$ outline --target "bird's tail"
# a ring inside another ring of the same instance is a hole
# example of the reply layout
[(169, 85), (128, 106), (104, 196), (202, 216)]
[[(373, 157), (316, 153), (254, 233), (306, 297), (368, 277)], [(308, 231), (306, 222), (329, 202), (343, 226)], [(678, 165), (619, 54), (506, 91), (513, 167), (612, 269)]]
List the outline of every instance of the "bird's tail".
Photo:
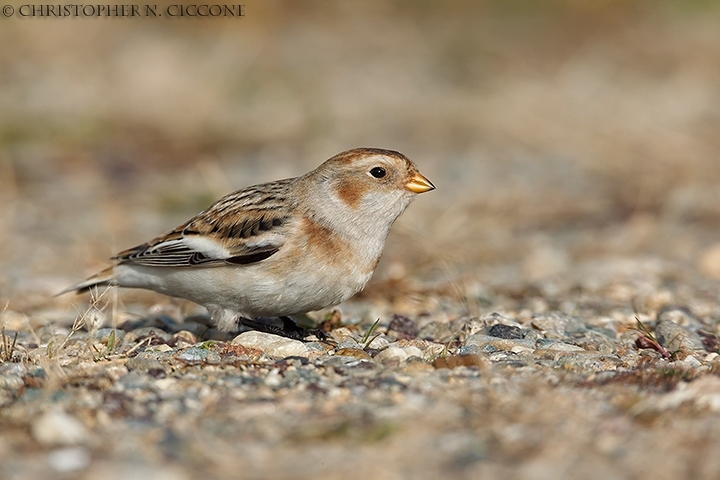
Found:
[(56, 297), (73, 291), (78, 294), (86, 292), (95, 287), (107, 286), (115, 284), (114, 267), (109, 267), (94, 275), (84, 281), (68, 287), (54, 295)]

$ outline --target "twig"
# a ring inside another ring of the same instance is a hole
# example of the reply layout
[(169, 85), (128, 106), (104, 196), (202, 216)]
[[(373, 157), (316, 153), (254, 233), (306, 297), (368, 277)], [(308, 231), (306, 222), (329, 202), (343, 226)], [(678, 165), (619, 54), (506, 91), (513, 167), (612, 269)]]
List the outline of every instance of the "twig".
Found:
[(145, 344), (149, 344), (153, 337), (149, 336), (137, 344), (126, 352), (125, 355), (128, 356), (135, 351)]

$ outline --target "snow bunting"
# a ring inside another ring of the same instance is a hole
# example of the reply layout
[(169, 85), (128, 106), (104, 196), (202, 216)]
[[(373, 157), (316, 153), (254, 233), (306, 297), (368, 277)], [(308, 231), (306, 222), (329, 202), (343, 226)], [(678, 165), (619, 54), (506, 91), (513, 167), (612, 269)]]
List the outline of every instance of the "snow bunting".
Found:
[(206, 307), (218, 329), (233, 330), (241, 318), (282, 317), (317, 310), (343, 302), (364, 288), (376, 268), (391, 226), (417, 194), (433, 190), (435, 186), (418, 171), (413, 162), (399, 152), (372, 148), (357, 148), (338, 154), (303, 176), (248, 187), (227, 195), (185, 223), (165, 234), (139, 246), (121, 252), (112, 259), (115, 264), (84, 281), (60, 292), (83, 292), (97, 286), (113, 285), (153, 290), (168, 295), (187, 299)]

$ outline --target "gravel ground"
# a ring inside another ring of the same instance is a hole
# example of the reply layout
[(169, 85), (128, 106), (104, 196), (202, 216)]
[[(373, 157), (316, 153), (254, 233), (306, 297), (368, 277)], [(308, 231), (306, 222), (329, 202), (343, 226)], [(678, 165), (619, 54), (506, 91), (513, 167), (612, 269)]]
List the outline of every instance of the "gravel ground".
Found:
[[(484, 315), (467, 315), (459, 305), (469, 297), (438, 293), (438, 286), (413, 292), (424, 301), (407, 314), (392, 313), (408, 307), (379, 298), (362, 299), (348, 305), (349, 311), (372, 311), (381, 321), (369, 325), (367, 315), (329, 312), (321, 326), (328, 331), (328, 340), (303, 342), (252, 331), (232, 335), (209, 328), (207, 316), (174, 317), (170, 309), (110, 327), (82, 328), (102, 323), (102, 298), (72, 326), (49, 325), (33, 331), (21, 328), (14, 347), (2, 347), (6, 360), (0, 367), (2, 478), (123, 478), (140, 475), (152, 478), (281, 478), (304, 477), (343, 478), (429, 478), (450, 474), (464, 479), (488, 475), (514, 478), (716, 478), (720, 473), (720, 447), (715, 440), (720, 432), (720, 359), (717, 354), (720, 305), (713, 297), (716, 283), (668, 283), (663, 273), (638, 262), (629, 277), (590, 289), (580, 284), (525, 283), (492, 286), (482, 293)], [(634, 314), (624, 297), (641, 298), (650, 284), (656, 292), (636, 307), (646, 313), (655, 304), (654, 313)], [(683, 289), (684, 303), (670, 305)]]
[[(242, 20), (64, 19), (2, 18), (0, 62), (0, 384), (0, 478), (167, 479), (216, 478), (335, 478), (680, 479), (720, 479), (720, 230), (720, 136), (720, 18), (718, 2), (506, 2), (339, 2), (330, 9), (324, 2), (249, 2)], [(105, 266), (110, 255), (170, 229), (227, 192), (252, 183), (305, 173), (336, 152), (361, 145), (398, 149), (412, 158), (439, 189), (419, 198), (395, 224), (376, 275), (363, 293), (334, 310), (313, 312), (297, 321), (319, 325), (329, 338), (299, 341), (251, 331), (221, 332), (213, 329), (201, 307), (149, 292), (108, 290), (95, 298), (51, 295)]]

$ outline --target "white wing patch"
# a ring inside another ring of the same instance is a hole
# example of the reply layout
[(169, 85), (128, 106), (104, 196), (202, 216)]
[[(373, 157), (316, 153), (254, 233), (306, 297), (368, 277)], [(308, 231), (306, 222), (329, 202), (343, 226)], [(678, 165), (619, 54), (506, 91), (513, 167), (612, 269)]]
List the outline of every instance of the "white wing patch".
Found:
[(287, 202), (285, 192), (294, 180), (289, 179), (257, 186), (235, 192), (223, 198), (184, 224), (165, 234), (139, 246), (118, 253), (114, 258), (118, 264), (131, 264), (164, 267), (216, 267), (224, 265), (246, 265), (259, 262), (278, 252), (285, 242), (294, 205)]
[(209, 237), (193, 235), (183, 237), (180, 241), (189, 249), (199, 253), (208, 258), (215, 259), (225, 259), (230, 257), (231, 255), (220, 243)]

